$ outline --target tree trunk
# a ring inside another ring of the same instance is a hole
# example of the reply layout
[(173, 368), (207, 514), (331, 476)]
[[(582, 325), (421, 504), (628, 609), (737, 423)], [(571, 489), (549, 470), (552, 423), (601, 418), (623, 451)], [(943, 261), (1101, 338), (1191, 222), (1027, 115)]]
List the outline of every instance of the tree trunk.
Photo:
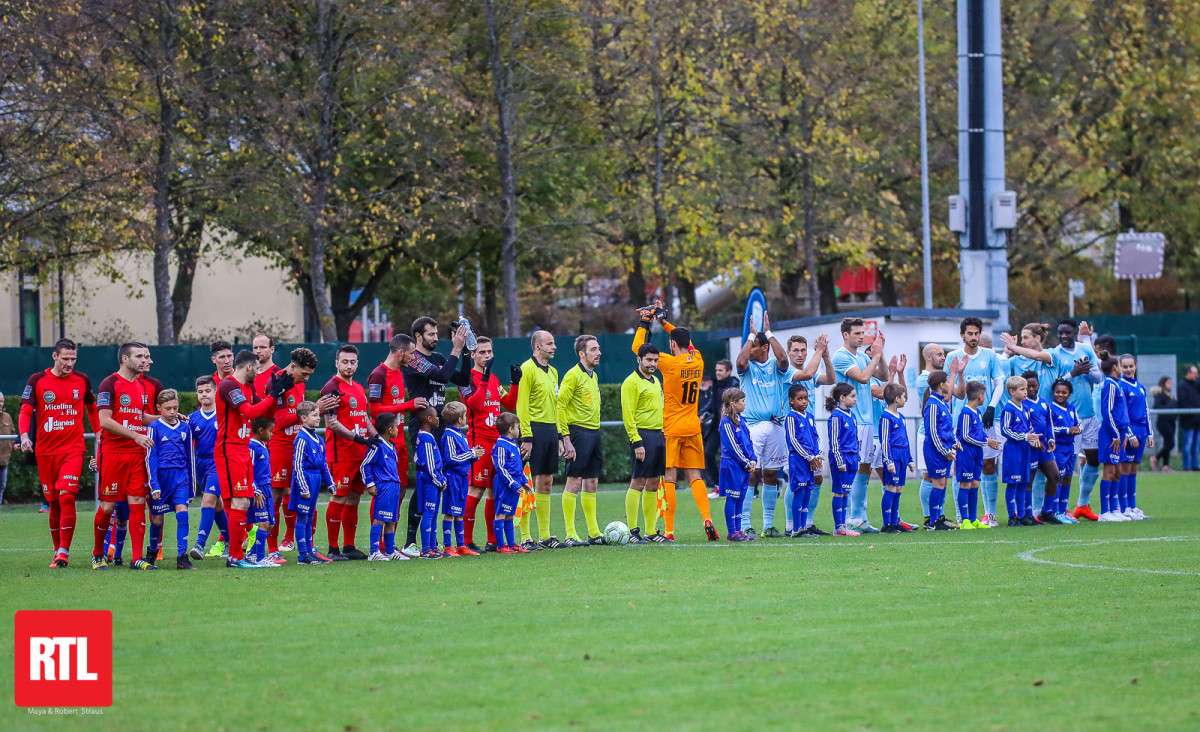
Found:
[(172, 326), (176, 343), (179, 338), (188, 316), (192, 299), (194, 279), (199, 255), (202, 245), (205, 220), (201, 218), (189, 222), (187, 232), (178, 242), (175, 248), (177, 265), (178, 265), (171, 297), (173, 304), (173, 317)]
[[(822, 300), (822, 288), (819, 282), (816, 253), (815, 230), (816, 212), (815, 207), (811, 155), (808, 151), (804, 153), (802, 167), (802, 190), (803, 224), (802, 246), (808, 284), (808, 296), (810, 312), (814, 314), (818, 312), (818, 304), (820, 303), (820, 312), (825, 312)], [(811, 133), (809, 125), (807, 101), (802, 106), (805, 141), (811, 142)], [(836, 299), (832, 298), (832, 285), (828, 289), (836, 312)]]
[(332, 169), (334, 158), (333, 118), (337, 104), (335, 87), (337, 72), (335, 60), (331, 56), (334, 52), (333, 30), (329, 22), (330, 9), (326, 0), (318, 0), (318, 20), (317, 37), (318, 45), (319, 87), (321, 98), (321, 117), (314, 156), (313, 187), (308, 214), (309, 255), (309, 275), (311, 282), (311, 294), (322, 342), (334, 342), (337, 338), (336, 324), (327, 292), (325, 264), (328, 228), (326, 221), (328, 196), (332, 181)]
[(664, 131), (662, 101), (662, 85), (659, 69), (659, 52), (656, 22), (656, 8), (654, 0), (648, 0), (647, 9), (649, 14), (651, 45), (651, 56), (650, 67), (655, 121), (653, 191), (654, 231), (654, 244), (659, 257), (662, 280), (661, 290), (663, 302), (668, 309), (674, 307), (675, 293), (672, 282), (675, 273), (672, 264), (667, 236), (667, 221), (663, 201), (664, 139)]
[(817, 270), (817, 279), (820, 296), (820, 314), (834, 314), (838, 312), (838, 305), (835, 293), (835, 285), (834, 270), (832, 265), (821, 265)]
[(627, 278), (628, 300), (636, 309), (646, 305), (646, 282), (642, 258), (644, 243), (640, 235), (636, 231), (626, 230), (625, 239), (630, 249), (627, 268)]
[(174, 313), (169, 267), (172, 244), (170, 227), (171, 219), (170, 194), (174, 128), (176, 113), (172, 74), (175, 60), (176, 31), (174, 9), (171, 3), (163, 3), (164, 13), (159, 22), (163, 55), (163, 67), (155, 70), (159, 105), (157, 158), (153, 176), (155, 218), (153, 232), (153, 279), (156, 303), (158, 345), (171, 345), (175, 344)]
[(484, 278), (483, 294), (484, 312), (484, 316), (483, 320), (485, 328), (485, 332), (491, 334), (499, 332), (499, 325), (497, 295), (497, 283), (494, 277), (489, 276)]
[(497, 109), (497, 127), (496, 154), (500, 178), (503, 219), (501, 225), (501, 267), (505, 315), (504, 330), (507, 338), (520, 335), (520, 315), (516, 274), (517, 244), (517, 176), (514, 158), (515, 114), (511, 83), (511, 69), (503, 60), (494, 0), (484, 0), (490, 48), (490, 63)]
[(880, 295), (883, 307), (898, 307), (898, 299), (894, 271), (888, 261), (884, 261), (877, 269), (880, 281)]

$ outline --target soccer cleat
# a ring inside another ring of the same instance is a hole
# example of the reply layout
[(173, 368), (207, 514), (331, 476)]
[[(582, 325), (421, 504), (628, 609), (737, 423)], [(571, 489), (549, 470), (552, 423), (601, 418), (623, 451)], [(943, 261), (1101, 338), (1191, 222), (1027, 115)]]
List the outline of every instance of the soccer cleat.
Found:
[(479, 552), (471, 549), (469, 546), (461, 546), (457, 548), (457, 552), (459, 556), (478, 556)]
[(831, 536), (830, 532), (827, 532), (821, 529), (814, 523), (807, 528), (808, 533), (814, 536), (820, 537), (821, 536)]
[(967, 520), (962, 522), (959, 526), (960, 529), (965, 530), (973, 530), (979, 528), (977, 525), (969, 520)]
[(1133, 511), (1135, 512), (1137, 520), (1144, 520), (1152, 518), (1147, 515), (1139, 508), (1134, 508)]
[(389, 555), (386, 555), (379, 551), (373, 551), (368, 557), (367, 561), (383, 562), (390, 561)]
[(666, 533), (665, 535), (669, 543), (674, 543), (675, 539), (674, 533), (672, 532), (670, 533)]
[(1031, 517), (1023, 516), (1018, 518), (1021, 526), (1033, 526), (1037, 524)]
[(476, 555), (478, 555), (486, 552), (486, 549), (480, 549), (480, 547), (473, 542), (466, 543), (466, 548), (472, 551)]
[(157, 566), (143, 558), (136, 559), (128, 566), (132, 570), (147, 571), (154, 570), (158, 570)]
[(1075, 507), (1074, 511), (1074, 516), (1078, 519), (1085, 519), (1095, 521), (1099, 520), (1099, 516), (1093, 511), (1089, 505), (1083, 505)]
[(1042, 511), (1038, 517), (1041, 522), (1045, 524), (1057, 525), (1061, 525), (1062, 523), (1052, 512)]
[(439, 559), (445, 557), (442, 553), (432, 549), (430, 550), (424, 551), (420, 554), (420, 558), (425, 559)]
[(766, 528), (762, 534), (762, 538), (781, 538), (785, 535), (778, 531), (775, 527), (771, 526)]
[(243, 559), (233, 560), (231, 559), (227, 566), (238, 569), (259, 569), (266, 568), (265, 566), (247, 558), (241, 558)]
[(529, 549), (521, 545), (518, 545), (509, 547), (519, 554), (522, 553), (529, 553), (537, 550), (541, 548), (534, 542), (535, 549)]
[(854, 528), (861, 534), (865, 534), (880, 533), (880, 530), (874, 527), (868, 521), (864, 521)]
[(273, 552), (267, 555), (267, 559), (278, 565), (282, 565), (288, 563), (288, 560), (282, 556), (279, 552)]
[(188, 553), (190, 558), (197, 561), (203, 560), (205, 556), (203, 549), (204, 548), (198, 545), (191, 548)]
[(310, 552), (309, 556), (313, 558), (318, 560), (322, 563), (328, 563), (333, 561), (332, 559), (314, 549)]
[(727, 535), (726, 541), (733, 543), (747, 542), (749, 540), (745, 533), (741, 531), (737, 531)]
[(207, 557), (212, 557), (227, 556), (227, 547), (226, 542), (218, 541), (209, 550), (205, 555)]
[(505, 546), (499, 548), (495, 550), (495, 553), (508, 554), (514, 554), (518, 553), (517, 547)]
[(108, 564), (106, 558), (102, 555), (96, 555), (92, 557), (91, 566), (93, 570), (102, 570), (108, 568)]
[(1128, 507), (1123, 511), (1121, 511), (1121, 514), (1127, 517), (1131, 520), (1137, 520), (1137, 518), (1132, 507)]
[(564, 548), (572, 548), (576, 547), (587, 546), (586, 542), (570, 537), (569, 537), (560, 545)]
[(719, 490), (715, 489), (708, 493), (709, 500), (715, 500), (720, 498), (720, 494)]
[(589, 537), (587, 544), (591, 546), (604, 545), (608, 544), (603, 536), (597, 536), (595, 537)]
[(720, 539), (719, 535), (712, 521), (710, 520), (704, 520), (704, 528), (706, 535), (708, 541), (719, 541)]
[(106, 545), (106, 557), (110, 562), (115, 556), (116, 550), (116, 546), (113, 542)]
[(997, 517), (993, 514), (989, 514), (985, 523), (991, 528), (999, 528), (999, 523)]
[(178, 555), (177, 560), (177, 570), (193, 570), (198, 569), (191, 563), (188, 553)]
[(1008, 527), (1020, 527), (1024, 525), (1021, 521), (1020, 517), (1010, 516), (1007, 523)]
[(752, 527), (751, 527), (743, 531), (748, 540), (756, 540), (759, 536), (756, 530)]
[(957, 530), (957, 527), (943, 516), (938, 518), (936, 522), (933, 523), (933, 531), (946, 531)]
[(1098, 522), (1118, 522), (1124, 520), (1120, 518), (1116, 518), (1115, 512), (1109, 511), (1100, 514), (1097, 519)]
[(661, 533), (656, 533), (645, 537), (649, 542), (654, 543), (666, 543), (666, 537)]
[(543, 548), (552, 549), (560, 548), (564, 545), (556, 538), (558, 537), (552, 535), (549, 539), (540, 541), (539, 543)]
[(1034, 522), (1030, 525), (1040, 525), (1044, 522), (1039, 518), (1039, 513), (1032, 513), (1028, 518)]
[(455, 548), (451, 546), (448, 546), (441, 550), (439, 550), (435, 547), (434, 551), (437, 551), (442, 554), (443, 558), (448, 558), (455, 557), (459, 556)]
[(650, 540), (642, 535), (640, 527), (633, 527), (630, 531), (630, 537), (628, 544), (632, 545), (648, 543), (651, 543)]
[(365, 553), (359, 550), (353, 545), (348, 545), (343, 548), (341, 553), (349, 560), (364, 560), (368, 559), (368, 555)]
[(67, 553), (60, 551), (55, 553), (55, 555), (49, 566), (50, 569), (63, 569), (68, 568), (69, 562)]
[(50, 509), (47, 503), (43, 502), (39, 508), (38, 513), (49, 513)]
[(861, 532), (853, 529), (846, 525), (841, 525), (833, 533), (833, 535), (838, 536), (854, 537), (861, 536)]
[(498, 552), (497, 544), (493, 542), (486, 542), (483, 551), (480, 553), (485, 554), (491, 552)]
[(111, 560), (110, 565), (116, 567), (122, 567), (126, 566), (124, 562), (122, 557), (116, 557), (115, 559)]
[(285, 540), (285, 541), (279, 544), (279, 552), (285, 552), (296, 551), (297, 549), (296, 545), (294, 541), (289, 541)]
[(525, 550), (526, 553), (530, 552), (539, 551), (543, 548), (538, 542), (531, 539), (522, 542), (519, 546), (520, 548)]
[(405, 554), (411, 558), (415, 558), (421, 555), (421, 551), (414, 542), (404, 547), (401, 551)]
[(899, 533), (910, 533), (920, 528), (919, 527), (902, 521), (895, 526), (899, 529)]
[(1060, 512), (1055, 514), (1055, 516), (1061, 524), (1077, 524), (1080, 522), (1069, 512)]
[(902, 533), (902, 530), (898, 526), (894, 525), (884, 525), (879, 531), (879, 533), (884, 534), (893, 534)]
[(406, 561), (411, 560), (411, 557), (398, 550), (387, 555), (390, 562), (391, 561)]
[(923, 521), (922, 528), (926, 530), (930, 530), (930, 521), (928, 516), (925, 516)]

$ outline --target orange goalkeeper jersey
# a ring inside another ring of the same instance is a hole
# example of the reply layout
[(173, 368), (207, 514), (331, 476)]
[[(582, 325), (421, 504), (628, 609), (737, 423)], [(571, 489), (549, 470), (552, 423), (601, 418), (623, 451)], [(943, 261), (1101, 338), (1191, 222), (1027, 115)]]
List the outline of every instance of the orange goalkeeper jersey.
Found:
[[(666, 352), (660, 353), (658, 368), (661, 374), (664, 396), (663, 429), (664, 435), (670, 437), (684, 437), (702, 434), (698, 410), (698, 402), (704, 370), (703, 358), (697, 350), (691, 349), (682, 355), (674, 356)], [(631, 349), (636, 353), (646, 340), (648, 333), (646, 329), (638, 328)], [(675, 329), (668, 323), (663, 323), (664, 329), (669, 333)]]

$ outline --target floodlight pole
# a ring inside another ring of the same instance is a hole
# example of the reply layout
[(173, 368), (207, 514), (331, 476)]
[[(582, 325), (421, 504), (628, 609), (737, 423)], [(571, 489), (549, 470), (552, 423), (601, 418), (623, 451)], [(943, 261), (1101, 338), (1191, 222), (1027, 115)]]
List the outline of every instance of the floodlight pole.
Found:
[(930, 310), (933, 306), (933, 287), (932, 278), (928, 156), (927, 137), (927, 117), (924, 38), (923, 29), (923, 0), (917, 0), (919, 75), (919, 110), (922, 219), (923, 272), (924, 284), (924, 307)]
[(1139, 315), (1139, 310), (1137, 288), (1136, 282), (1137, 278), (1131, 276), (1130, 281), (1131, 313), (1131, 315)]

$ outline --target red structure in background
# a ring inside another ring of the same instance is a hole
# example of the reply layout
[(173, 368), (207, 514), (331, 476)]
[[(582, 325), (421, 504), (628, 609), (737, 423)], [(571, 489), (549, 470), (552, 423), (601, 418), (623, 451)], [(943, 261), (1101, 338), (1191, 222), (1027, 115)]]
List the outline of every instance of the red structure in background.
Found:
[(854, 295), (871, 295), (878, 291), (878, 273), (875, 264), (868, 267), (858, 267), (845, 270), (835, 283), (839, 296)]

